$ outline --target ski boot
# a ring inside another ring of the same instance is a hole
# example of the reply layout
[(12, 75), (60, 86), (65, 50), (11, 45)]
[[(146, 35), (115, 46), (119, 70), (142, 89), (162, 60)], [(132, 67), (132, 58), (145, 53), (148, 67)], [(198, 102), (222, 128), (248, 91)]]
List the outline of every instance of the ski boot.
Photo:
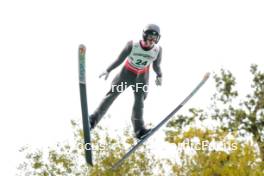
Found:
[(139, 130), (135, 133), (135, 137), (139, 140), (141, 140), (145, 137), (150, 133), (152, 129), (151, 128), (147, 129), (145, 128), (143, 128)]

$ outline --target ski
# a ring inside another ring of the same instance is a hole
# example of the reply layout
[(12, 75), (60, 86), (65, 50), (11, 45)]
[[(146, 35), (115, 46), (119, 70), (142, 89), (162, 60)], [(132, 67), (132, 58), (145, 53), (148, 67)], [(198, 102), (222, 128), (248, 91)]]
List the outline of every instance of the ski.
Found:
[(201, 88), (208, 79), (210, 75), (210, 73), (206, 73), (202, 80), (203, 81), (200, 81), (198, 85), (192, 91), (177, 107), (168, 115), (157, 125), (142, 139), (138, 141), (138, 143), (131, 148), (121, 159), (112, 166), (112, 170), (115, 170), (134, 152), (149, 138), (167, 122), (172, 118), (174, 114), (182, 108), (187, 101), (191, 99), (194, 94)]
[(87, 102), (86, 83), (86, 66), (85, 62), (86, 58), (85, 57), (86, 49), (85, 45), (81, 44), (82, 45), (79, 45), (78, 53), (79, 67), (79, 79), (80, 97), (81, 103), (82, 117), (83, 127), (84, 139), (85, 157), (87, 164), (91, 165), (92, 166), (93, 165), (92, 158), (91, 137), (90, 136), (90, 126), (88, 110)]

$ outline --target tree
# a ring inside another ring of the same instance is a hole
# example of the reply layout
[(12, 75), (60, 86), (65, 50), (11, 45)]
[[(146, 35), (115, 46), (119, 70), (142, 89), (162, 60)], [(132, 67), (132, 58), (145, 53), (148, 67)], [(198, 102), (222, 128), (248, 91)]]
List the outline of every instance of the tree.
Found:
[[(236, 85), (235, 79), (231, 73), (223, 70), (221, 70), (221, 75), (219, 76), (215, 75), (216, 86), (219, 93), (215, 95), (215, 101), (221, 101), (226, 106), (221, 110), (216, 106), (217, 104), (216, 102), (214, 108), (214, 113), (213, 118), (220, 121), (223, 129), (231, 131), (237, 131), (242, 136), (251, 135), (258, 146), (260, 153), (262, 161), (264, 161), (264, 72), (259, 71), (257, 65), (252, 65), (250, 70), (253, 76), (251, 87), (252, 88), (252, 92), (246, 95), (246, 96), (237, 106), (232, 103), (238, 98), (238, 92), (234, 89), (235, 83)], [(226, 120), (228, 123), (224, 124)]]
[[(236, 88), (236, 80), (232, 73), (223, 69), (221, 69), (220, 73), (214, 73), (214, 78), (216, 85), (216, 93), (212, 96), (210, 108), (206, 109), (194, 108), (189, 109), (189, 115), (179, 115), (173, 120), (168, 123), (167, 137), (166, 140), (171, 143), (177, 144), (180, 141), (171, 140), (171, 136), (178, 136), (184, 133), (182, 129), (191, 129), (198, 124), (208, 124), (203, 127), (208, 128), (218, 134), (228, 134), (236, 137), (241, 141), (236, 141), (239, 147), (237, 153), (232, 152), (225, 154), (229, 158), (236, 154), (244, 157), (249, 156), (245, 151), (253, 150), (257, 151), (256, 156), (250, 155), (255, 160), (248, 160), (246, 164), (253, 163), (256, 165), (264, 165), (264, 73), (258, 70), (258, 65), (251, 65), (250, 70), (252, 75), (251, 92), (244, 97), (240, 96)], [(208, 151), (208, 157), (207, 162), (213, 156), (220, 153), (213, 153)], [(240, 160), (234, 161), (231, 164), (238, 164)], [(193, 157), (197, 156), (201, 157), (199, 152)], [(252, 140), (253, 145), (247, 143)], [(261, 159), (261, 163), (257, 163), (258, 159)], [(253, 172), (255, 168), (248, 169)], [(264, 171), (263, 167), (260, 167), (260, 170)], [(199, 130), (193, 133), (199, 133)], [(197, 162), (196, 164), (201, 164), (201, 162)]]
[(248, 175), (261, 176), (263, 175), (264, 167), (263, 163), (259, 160), (258, 154), (255, 149), (257, 148), (250, 142), (240, 142), (237, 137), (236, 133), (231, 134), (219, 129), (217, 130), (210, 130), (212, 129), (190, 127), (190, 128), (183, 131), (177, 131), (171, 130), (167, 131), (167, 135), (166, 140), (171, 143), (176, 145), (180, 158), (180, 163), (172, 160), (168, 161), (173, 175), (182, 176), (188, 175), (189, 176), (240, 176)]
[[(148, 148), (144, 146), (133, 155), (117, 170), (113, 172), (111, 168), (114, 162), (121, 158), (129, 147), (136, 142), (132, 137), (130, 137), (128, 128), (125, 129), (123, 135), (117, 139), (115, 139), (108, 134), (106, 129), (99, 128), (93, 131), (93, 137), (94, 155), (95, 163), (93, 167), (87, 166), (84, 159), (83, 133), (82, 130), (76, 122), (72, 121), (72, 125), (74, 129), (74, 134), (75, 144), (63, 143), (59, 143), (54, 147), (49, 148), (47, 152), (39, 150), (35, 150), (33, 151), (28, 148), (23, 148), (21, 151), (25, 153), (26, 157), (24, 162), (20, 164), (17, 175), (30, 176), (34, 175), (39, 176), (83, 176), (87, 175), (91, 176), (104, 175), (108, 176), (123, 175), (132, 175), (130, 176), (139, 175), (161, 175), (164, 171), (161, 167), (161, 162), (155, 159), (155, 157), (150, 153)], [(154, 167), (158, 172), (154, 173)]]
[[(251, 92), (244, 97), (241, 96), (236, 89), (236, 80), (232, 73), (223, 69), (218, 73), (213, 74), (216, 85), (216, 93), (212, 95), (210, 108), (206, 109), (195, 108), (191, 108), (188, 115), (179, 115), (167, 124), (166, 138), (165, 140), (174, 145), (184, 144), (188, 141), (191, 141), (187, 144), (195, 144), (201, 146), (205, 140), (208, 146), (215, 143), (225, 145), (217, 149), (206, 148), (199, 150), (193, 145), (184, 147), (179, 151), (180, 163), (176, 162), (175, 159), (169, 158), (166, 163), (157, 159), (151, 154), (149, 149), (144, 145), (123, 164), (117, 171), (113, 172), (109, 169), (128, 149), (135, 141), (127, 128), (123, 132), (122, 136), (111, 136), (107, 133), (107, 129), (97, 128), (93, 133), (93, 146), (96, 147), (94, 151), (95, 166), (91, 168), (86, 165), (84, 160), (83, 137), (82, 130), (76, 122), (72, 122), (74, 130), (75, 144), (68, 144), (60, 143), (55, 147), (49, 148), (47, 152), (38, 150), (22, 149), (26, 156), (25, 160), (20, 166), (18, 175), (36, 175), (40, 176), (53, 175), (73, 176), (98, 175), (166, 175), (170, 174), (175, 175), (206, 175), (214, 176), (259, 175), (263, 175), (264, 171), (264, 73), (258, 70), (257, 65), (251, 65), (250, 70), (252, 77)], [(172, 169), (165, 172), (163, 168), (170, 168)], [(185, 149), (191, 147), (190, 151)], [(232, 148), (225, 148), (226, 145)]]

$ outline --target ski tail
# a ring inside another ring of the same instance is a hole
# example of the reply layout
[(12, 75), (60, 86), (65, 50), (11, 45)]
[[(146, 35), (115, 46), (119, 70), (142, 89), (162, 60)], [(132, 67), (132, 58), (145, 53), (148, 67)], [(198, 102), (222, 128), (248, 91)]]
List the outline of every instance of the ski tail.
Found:
[(126, 153), (121, 159), (112, 166), (112, 170), (115, 170), (137, 149), (150, 137), (159, 129), (174, 116), (174, 114), (180, 110), (193, 96), (204, 84), (208, 79), (210, 75), (210, 74), (208, 71), (204, 76), (202, 80), (199, 83), (192, 91), (177, 107), (168, 115), (157, 125), (150, 131), (150, 133), (141, 140)]
[(93, 166), (92, 155), (91, 141), (90, 132), (90, 124), (88, 110), (87, 100), (86, 83), (86, 69), (85, 56), (86, 48), (82, 43), (79, 47), (78, 55), (79, 59), (79, 79), (80, 97), (81, 103), (82, 117), (83, 127), (84, 139), (85, 157), (86, 161), (89, 165)]

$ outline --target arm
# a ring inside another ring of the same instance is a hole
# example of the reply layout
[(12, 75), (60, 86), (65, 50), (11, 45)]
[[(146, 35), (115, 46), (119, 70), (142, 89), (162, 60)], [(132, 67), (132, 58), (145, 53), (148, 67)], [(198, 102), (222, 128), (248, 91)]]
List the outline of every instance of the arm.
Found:
[(110, 72), (121, 64), (127, 57), (130, 53), (132, 49), (133, 42), (131, 41), (129, 41), (126, 45), (124, 49), (121, 52), (116, 60), (108, 67), (106, 71), (109, 73)]
[(162, 48), (160, 47), (159, 53), (157, 58), (153, 63), (153, 69), (155, 72), (157, 76), (158, 77), (162, 77), (162, 74), (160, 66), (161, 61), (162, 57)]

